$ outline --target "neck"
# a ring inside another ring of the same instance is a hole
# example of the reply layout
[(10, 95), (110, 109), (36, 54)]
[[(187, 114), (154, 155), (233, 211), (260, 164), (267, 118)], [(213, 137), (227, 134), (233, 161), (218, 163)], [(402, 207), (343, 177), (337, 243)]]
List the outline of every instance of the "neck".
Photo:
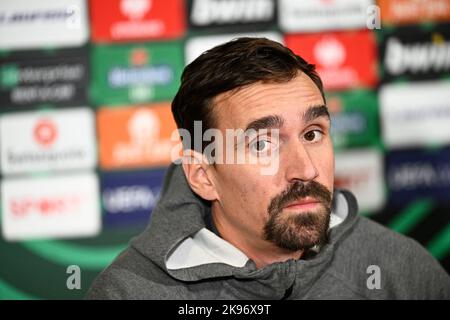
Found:
[(242, 228), (236, 227), (232, 225), (221, 215), (214, 214), (214, 210), (213, 209), (212, 218), (212, 222), (222, 238), (236, 247), (255, 263), (258, 269), (262, 268), (270, 264), (278, 262), (283, 262), (292, 259), (299, 259), (303, 256), (303, 251), (292, 251), (280, 248), (271, 242), (263, 239), (262, 235), (252, 235)]

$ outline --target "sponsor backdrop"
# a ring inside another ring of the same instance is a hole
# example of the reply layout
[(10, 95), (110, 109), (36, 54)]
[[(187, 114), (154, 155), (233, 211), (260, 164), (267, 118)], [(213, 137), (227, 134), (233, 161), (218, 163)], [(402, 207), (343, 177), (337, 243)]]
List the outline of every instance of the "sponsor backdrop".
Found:
[[(171, 139), (175, 125), (170, 110), (170, 103), (179, 85), (179, 79), (184, 66), (208, 48), (241, 35), (259, 35), (281, 42), (316, 65), (327, 90), (327, 103), (332, 115), (332, 129), (336, 155), (336, 186), (351, 189), (359, 200), (361, 213), (420, 241), (450, 272), (450, 0), (322, 0), (89, 0), (3, 0), (0, 4), (0, 131), (1, 187), (0, 298), (29, 299), (82, 298), (96, 275), (124, 249), (131, 238), (143, 230), (158, 199), (165, 170), (170, 161), (170, 151), (179, 141)], [(81, 271), (80, 289), (68, 289), (66, 280), (71, 274), (67, 267), (78, 265)]]

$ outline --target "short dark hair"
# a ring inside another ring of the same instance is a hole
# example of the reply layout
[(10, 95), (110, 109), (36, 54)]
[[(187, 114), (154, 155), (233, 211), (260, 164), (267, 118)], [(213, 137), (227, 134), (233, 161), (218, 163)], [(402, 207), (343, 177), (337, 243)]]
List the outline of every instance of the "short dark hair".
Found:
[[(194, 138), (194, 121), (202, 121), (202, 133), (208, 129), (215, 127), (215, 119), (212, 113), (213, 108), (212, 103), (213, 98), (222, 93), (257, 82), (278, 83), (288, 82), (302, 72), (309, 76), (319, 89), (325, 102), (322, 82), (315, 70), (315, 66), (307, 62), (288, 48), (277, 42), (264, 38), (240, 37), (206, 51), (185, 67), (181, 77), (181, 85), (172, 103), (172, 113), (179, 129), (186, 129)], [(186, 148), (190, 146), (182, 146)]]

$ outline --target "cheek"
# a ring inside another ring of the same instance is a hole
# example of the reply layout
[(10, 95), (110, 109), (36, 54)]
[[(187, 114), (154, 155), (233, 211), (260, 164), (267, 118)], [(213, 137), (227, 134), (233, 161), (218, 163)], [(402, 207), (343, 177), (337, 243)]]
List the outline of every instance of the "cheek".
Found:
[(246, 191), (245, 198), (243, 198), (243, 206), (245, 206), (244, 212), (245, 211), (249, 221), (254, 229), (260, 230), (268, 218), (268, 209), (270, 202), (275, 194), (271, 194), (273, 183), (267, 177), (263, 176), (264, 177), (258, 176), (257, 179), (249, 181), (246, 187)]
[(252, 169), (245, 166), (241, 168), (237, 168), (232, 170), (227, 170), (227, 174), (223, 174), (223, 182), (220, 187), (219, 191), (222, 204), (229, 212), (247, 212), (247, 214), (255, 215), (264, 214), (267, 208), (270, 198), (268, 190), (269, 183), (265, 177), (258, 174), (252, 174)]
[(334, 154), (333, 149), (331, 144), (314, 152), (314, 160), (315, 166), (319, 173), (319, 177), (318, 177), (317, 181), (321, 183), (327, 187), (331, 190), (333, 189), (334, 179)]

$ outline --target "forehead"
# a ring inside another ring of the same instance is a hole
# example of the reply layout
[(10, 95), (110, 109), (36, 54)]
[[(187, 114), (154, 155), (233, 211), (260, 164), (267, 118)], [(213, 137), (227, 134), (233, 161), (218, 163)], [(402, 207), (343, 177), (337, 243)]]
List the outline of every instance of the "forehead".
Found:
[(296, 118), (311, 106), (324, 104), (320, 91), (313, 81), (306, 74), (302, 73), (287, 83), (257, 83), (232, 91), (218, 95), (213, 101), (213, 113), (218, 127), (222, 129), (229, 128), (240, 128), (244, 129), (250, 120), (270, 115), (278, 115), (288, 121), (294, 117)]

